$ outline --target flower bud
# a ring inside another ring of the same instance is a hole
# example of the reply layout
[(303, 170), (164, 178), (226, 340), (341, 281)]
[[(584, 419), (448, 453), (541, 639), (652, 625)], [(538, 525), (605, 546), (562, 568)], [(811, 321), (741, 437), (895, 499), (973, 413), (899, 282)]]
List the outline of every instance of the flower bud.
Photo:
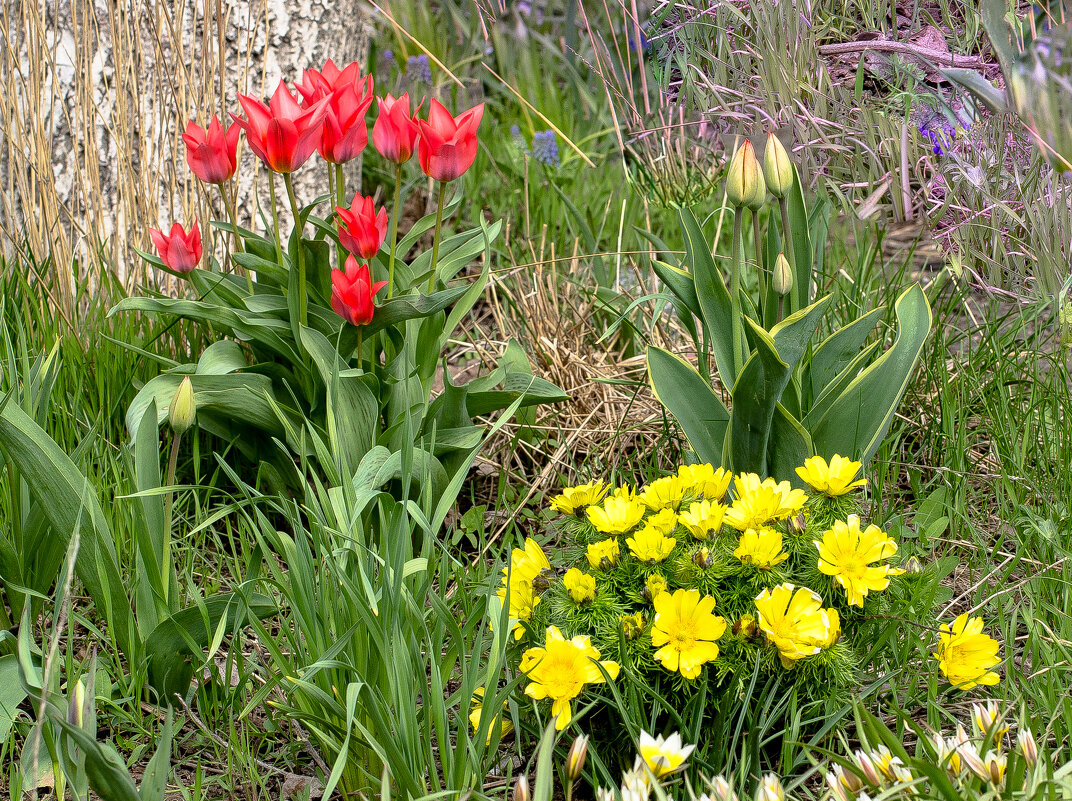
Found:
[(634, 640), (638, 638), (642, 635), (645, 624), (644, 616), (640, 612), (632, 615), (621, 615), (621, 623), (624, 635), (627, 640)]
[(990, 781), (993, 785), (1000, 785), (1003, 781), (1007, 765), (1007, 757), (995, 751), (989, 751), (983, 759), (984, 766), (986, 775), (980, 775), (980, 777)]
[(767, 774), (762, 779), (757, 789), (755, 797), (756, 801), (785, 801), (785, 794), (784, 789), (780, 780), (775, 774)]
[(755, 618), (751, 615), (745, 614), (735, 622), (732, 628), (732, 634), (740, 636), (749, 639), (755, 638), (757, 631), (757, 623)]
[(969, 742), (964, 742), (957, 746), (957, 752), (963, 762), (972, 773), (984, 780), (989, 779), (989, 771), (973, 745)]
[(546, 591), (557, 578), (555, 571), (544, 567), (534, 578), (532, 584), (535, 591), (539, 593)]
[(785, 198), (792, 188), (794, 177), (793, 167), (786, 150), (779, 139), (773, 133), (769, 133), (763, 161), (763, 173), (767, 187), (773, 196), (780, 199)]
[(705, 569), (710, 568), (713, 564), (714, 558), (707, 547), (702, 547), (694, 553), (693, 562), (699, 567)]
[(1025, 727), (1020, 730), (1017, 737), (1017, 743), (1026, 763), (1029, 767), (1033, 767), (1038, 761), (1038, 748), (1037, 743), (1031, 730)]
[(571, 781), (576, 781), (581, 775), (586, 760), (589, 738), (585, 735), (579, 735), (574, 741), (569, 751), (567, 761), (567, 774)]
[(805, 532), (807, 524), (807, 519), (804, 513), (800, 513), (788, 519), (787, 524), (789, 533), (796, 535), (801, 535)]
[(780, 252), (776, 259), (773, 271), (772, 287), (777, 294), (781, 296), (787, 295), (792, 291), (794, 284), (794, 280), (792, 270), (790, 265), (784, 254)]
[(730, 784), (724, 776), (720, 774), (708, 783), (712, 793), (712, 801), (738, 801), (738, 796)]
[(860, 749), (855, 752), (856, 762), (864, 779), (873, 786), (879, 786), (882, 782), (882, 775), (869, 754)]
[(186, 375), (180, 384), (169, 406), (168, 417), (170, 426), (176, 434), (182, 435), (193, 425), (196, 419), (196, 406), (193, 388), (190, 378)]
[(531, 801), (531, 793), (528, 779), (526, 774), (520, 774), (515, 782), (512, 795), (512, 801)]
[(654, 573), (647, 578), (644, 589), (641, 594), (650, 602), (667, 590), (667, 583), (664, 577), (658, 573)]
[(917, 556), (911, 556), (904, 564), (905, 573), (909, 575), (920, 575), (923, 571), (923, 565)]
[(83, 680), (80, 676), (71, 691), (68, 708), (67, 718), (68, 722), (77, 727), (82, 729), (84, 723), (85, 701), (86, 694)]
[(726, 192), (730, 204), (736, 208), (747, 207), (754, 211), (761, 207), (765, 200), (766, 189), (761, 169), (750, 140), (746, 139), (742, 145), (738, 148), (730, 162), (727, 179)]
[(833, 772), (826, 772), (825, 779), (833, 801), (850, 801), (850, 797), (845, 789), (841, 784), (837, 775)]
[(1008, 726), (1000, 726), (1003, 717), (997, 702), (992, 699), (984, 703), (972, 703), (972, 717), (977, 733), (984, 736), (992, 733), (996, 748), (1000, 750), (1003, 737), (1008, 730)]

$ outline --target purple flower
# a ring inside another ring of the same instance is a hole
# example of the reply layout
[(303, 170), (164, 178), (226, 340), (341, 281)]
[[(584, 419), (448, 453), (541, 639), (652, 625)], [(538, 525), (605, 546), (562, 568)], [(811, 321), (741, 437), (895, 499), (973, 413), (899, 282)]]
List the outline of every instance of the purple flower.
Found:
[(432, 74), (429, 59), (425, 53), (407, 58), (406, 79), (412, 83), (422, 83), (430, 85), (432, 82)]
[(918, 129), (921, 135), (928, 139), (931, 144), (933, 153), (937, 155), (943, 155), (951, 149), (957, 136), (957, 129), (942, 116), (933, 116), (918, 125)]
[(560, 155), (556, 136), (553, 130), (549, 130), (535, 132), (532, 141), (532, 157), (546, 166), (560, 166)]

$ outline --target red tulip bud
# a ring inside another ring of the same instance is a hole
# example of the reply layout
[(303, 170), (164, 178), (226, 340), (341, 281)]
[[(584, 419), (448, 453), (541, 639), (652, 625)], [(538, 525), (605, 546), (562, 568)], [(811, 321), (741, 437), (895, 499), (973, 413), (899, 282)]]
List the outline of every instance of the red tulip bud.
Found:
[(419, 120), (420, 138), (418, 144), (418, 157), (421, 168), (426, 174), (438, 181), (452, 181), (464, 174), (474, 162), (478, 146), (477, 132), (484, 109), (484, 104), (480, 104), (455, 118), (436, 100), (432, 98), (427, 121)]
[(411, 116), (409, 109), (409, 94), (405, 93), (396, 99), (389, 94), (384, 98), (378, 98), (379, 113), (373, 128), (372, 137), (375, 148), (384, 158), (397, 164), (403, 164), (411, 158), (419, 131), (417, 121), (420, 103)]
[(202, 247), (200, 230), (195, 220), (188, 234), (180, 223), (174, 222), (168, 234), (155, 229), (149, 229), (150, 236), (159, 253), (160, 257), (167, 268), (178, 273), (187, 273), (194, 269), (200, 261), (202, 256)]
[(222, 183), (228, 180), (234, 175), (237, 165), (236, 151), (240, 132), (239, 125), (235, 122), (225, 129), (214, 114), (206, 131), (192, 121), (188, 122), (182, 137), (187, 149), (187, 162), (192, 172), (201, 180), (207, 183)]
[(339, 207), (335, 208), (340, 221), (339, 234), (340, 242), (347, 251), (363, 259), (370, 259), (376, 255), (385, 239), (387, 224), (387, 212), (382, 206), (377, 213), (375, 209), (373, 199), (355, 194), (350, 208)]
[(345, 271), (332, 270), (332, 289), (331, 304), (333, 309), (348, 322), (353, 325), (366, 325), (372, 320), (375, 308), (373, 297), (388, 282), (382, 281), (372, 284), (367, 264), (360, 264), (351, 254), (345, 262)]

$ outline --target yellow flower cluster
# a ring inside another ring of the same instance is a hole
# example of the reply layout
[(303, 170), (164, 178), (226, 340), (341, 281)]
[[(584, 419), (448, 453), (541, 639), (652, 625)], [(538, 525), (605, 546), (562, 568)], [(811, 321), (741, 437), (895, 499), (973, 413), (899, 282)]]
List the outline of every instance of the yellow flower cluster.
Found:
[(536, 579), (544, 571), (552, 571), (550, 565), (545, 555), (537, 542), (530, 538), (526, 538), (523, 549), (514, 549), (511, 555), (510, 564), (503, 569), (502, 585), (496, 595), (507, 609), (509, 617), (514, 621), (513, 626), (515, 639), (520, 639), (524, 633), (522, 622), (530, 619), (536, 605), (541, 602), (535, 584)]
[(796, 661), (815, 654), (835, 644), (840, 636), (840, 619), (837, 611), (831, 608), (822, 608), (822, 598), (816, 593), (805, 587), (798, 588), (789, 582), (764, 591), (755, 600), (760, 629), (778, 650), (779, 656), (784, 667), (791, 668)]

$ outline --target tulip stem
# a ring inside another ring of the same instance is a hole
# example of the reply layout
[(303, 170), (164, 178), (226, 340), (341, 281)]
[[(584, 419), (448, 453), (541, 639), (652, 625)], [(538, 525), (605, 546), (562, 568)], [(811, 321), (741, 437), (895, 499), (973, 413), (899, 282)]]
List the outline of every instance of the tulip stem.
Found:
[(363, 366), (362, 350), (363, 342), (363, 326), (357, 326), (357, 342), (356, 351), (359, 369)]
[(280, 230), (277, 203), (277, 194), (275, 184), (275, 172), (269, 169), (269, 182), (271, 202), (271, 206), (275, 239), (277, 261), (282, 269), (286, 266), (283, 259), (280, 235)]
[(387, 294), (388, 299), (393, 296), (394, 274), (397, 240), (398, 225), (400, 214), (400, 198), (402, 163), (395, 163), (395, 183), (392, 212), (391, 239), (391, 247), (389, 257), (389, 272)]
[(435, 285), (438, 252), (440, 239), (446, 182), (440, 181), (439, 185), (438, 200), (434, 233), (433, 245), (431, 261), (431, 270), (428, 287), (428, 295), (434, 291)]
[(731, 383), (735, 383), (741, 371), (743, 364), (743, 322), (741, 318), (742, 311), (740, 298), (741, 284), (742, 236), (742, 219), (745, 212), (744, 206), (735, 208), (732, 244), (731, 277), (730, 297), (731, 301), (731, 324), (734, 374)]
[[(238, 252), (244, 252), (244, 244), (238, 232), (237, 216), (236, 205), (233, 197), (230, 197), (224, 188), (223, 184), (217, 184), (233, 229), (232, 233), (233, 237), (234, 250)], [(245, 275), (251, 296), (254, 291), (252, 279), (250, 272), (240, 265), (236, 265), (240, 273)]]
[(764, 298), (766, 293), (767, 279), (764, 271), (763, 262), (763, 242), (760, 225), (759, 214), (757, 210), (752, 210), (752, 216), (754, 244), (757, 270), (757, 274), (761, 291), (760, 297)]
[(174, 485), (177, 468), (177, 461), (181, 443), (182, 435), (176, 431), (172, 436), (170, 452), (165, 484), (167, 488), (164, 507), (163, 548), (161, 568), (162, 585), (164, 592), (164, 599), (165, 605), (169, 603), (168, 595), (170, 587), (169, 577), (171, 569), (171, 551), (173, 506), (174, 496)]
[[(334, 172), (333, 190), (334, 188), (335, 205), (338, 207), (346, 207), (345, 194), (345, 178), (342, 164), (336, 164), (333, 171), (329, 166), (329, 178)], [(339, 270), (345, 270), (345, 266), (346, 252), (341, 243), (337, 245), (337, 259)]]
[[(797, 274), (796, 263), (795, 249), (792, 238), (792, 232), (790, 227), (787, 198), (779, 198), (778, 200), (782, 225), (782, 251), (786, 256), (792, 270), (795, 286), (799, 277)], [(809, 287), (810, 285), (810, 274), (807, 279)], [(805, 303), (802, 305), (807, 305), (807, 297), (805, 294)], [(794, 308), (791, 302), (790, 309)]]
[(301, 325), (308, 326), (308, 305), (306, 281), (306, 271), (302, 241), (303, 227), (290, 173), (284, 173), (284, 181), (294, 217), (294, 223), (297, 233), (297, 254), (298, 276), (299, 308), (299, 318)]

